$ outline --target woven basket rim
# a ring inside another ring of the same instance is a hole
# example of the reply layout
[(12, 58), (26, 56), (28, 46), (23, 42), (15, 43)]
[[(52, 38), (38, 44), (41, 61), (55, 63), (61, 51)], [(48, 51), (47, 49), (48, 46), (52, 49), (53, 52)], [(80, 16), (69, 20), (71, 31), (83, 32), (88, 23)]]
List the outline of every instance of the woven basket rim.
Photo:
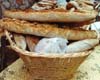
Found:
[(35, 52), (30, 52), (26, 50), (23, 50), (18, 47), (14, 45), (15, 46), (11, 46), (11, 50), (12, 49), (18, 53), (20, 56), (20, 54), (23, 55), (31, 57), (40, 57), (53, 58), (70, 58), (79, 57), (83, 57), (89, 55), (92, 51), (92, 50), (81, 52), (74, 53), (60, 54), (55, 53), (53, 54), (39, 54)]

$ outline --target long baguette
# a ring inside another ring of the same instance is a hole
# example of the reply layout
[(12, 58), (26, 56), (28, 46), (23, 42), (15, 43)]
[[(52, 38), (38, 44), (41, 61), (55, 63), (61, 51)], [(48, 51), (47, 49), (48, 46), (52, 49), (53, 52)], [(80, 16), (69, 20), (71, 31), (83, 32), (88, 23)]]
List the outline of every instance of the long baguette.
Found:
[(93, 48), (97, 45), (99, 44), (99, 39), (84, 39), (86, 40), (82, 40), (80, 41), (74, 42), (68, 45), (67, 50), (66, 52), (69, 53), (77, 52), (81, 52), (86, 51)]
[(39, 36), (48, 37), (60, 37), (70, 40), (77, 40), (88, 39), (92, 38), (93, 39), (97, 38), (97, 33), (94, 31), (80, 30), (67, 29), (57, 28), (56, 25), (49, 24), (43, 23), (45, 24), (41, 23), (30, 23), (26, 21), (17, 20), (13, 19), (3, 19), (1, 20), (0, 21), (0, 28), (7, 29), (9, 31), (15, 32), (18, 33), (27, 34)]
[(32, 21), (47, 22), (82, 22), (92, 20), (96, 18), (97, 14), (97, 12), (93, 10), (91, 11), (81, 11), (83, 12), (79, 11), (76, 11), (72, 12), (65, 10), (45, 10), (39, 11), (29, 10), (25, 11), (17, 10), (5, 10), (4, 13), (3, 13), (5, 17), (7, 17), (12, 18), (25, 20)]

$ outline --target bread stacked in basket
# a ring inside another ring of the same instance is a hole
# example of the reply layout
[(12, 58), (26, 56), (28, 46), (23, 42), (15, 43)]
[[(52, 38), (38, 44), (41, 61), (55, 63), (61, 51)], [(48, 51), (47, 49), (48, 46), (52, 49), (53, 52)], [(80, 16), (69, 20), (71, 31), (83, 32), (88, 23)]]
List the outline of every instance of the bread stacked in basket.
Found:
[[(62, 5), (58, 5), (56, 2), (56, 0), (55, 1), (49, 0), (42, 0), (42, 1), (35, 3), (32, 7), (32, 9), (22, 10), (6, 10), (3, 12), (4, 18), (0, 20), (0, 28), (4, 30), (5, 34), (11, 45), (11, 48), (18, 53), (24, 62), (27, 68), (29, 69), (30, 75), (32, 75), (33, 79), (31, 80), (65, 80), (71, 78), (74, 73), (79, 66), (91, 52), (91, 51), (95, 46), (99, 44), (99, 35), (97, 31), (91, 30), (86, 30), (88, 26), (86, 26), (94, 22), (97, 15), (97, 11), (93, 9), (93, 5), (91, 2), (87, 1), (82, 1), (78, 0), (74, 1), (66, 2), (66, 7)], [(53, 37), (58, 37), (63, 38), (69, 41), (68, 48), (65, 54), (59, 54), (55, 53), (51, 54), (47, 54), (41, 53), (43, 54), (36, 54), (38, 53), (34, 52), (34, 49), (37, 43), (43, 38), (55, 38)], [(13, 41), (12, 39), (13, 37)]]

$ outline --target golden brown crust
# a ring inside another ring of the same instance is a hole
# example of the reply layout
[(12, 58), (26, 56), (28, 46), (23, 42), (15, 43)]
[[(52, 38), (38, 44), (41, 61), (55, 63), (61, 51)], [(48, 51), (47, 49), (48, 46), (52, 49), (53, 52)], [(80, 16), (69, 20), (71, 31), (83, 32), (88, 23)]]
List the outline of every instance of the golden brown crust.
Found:
[(26, 42), (30, 51), (33, 52), (34, 52), (34, 48), (38, 42), (39, 41), (39, 37), (33, 36), (28, 36), (30, 35), (26, 36)]
[(97, 14), (97, 12), (92, 10), (93, 11), (77, 11), (71, 12), (67, 10), (42, 10), (38, 11), (32, 10), (27, 10), (23, 11), (19, 10), (5, 10), (4, 12), (4, 16), (7, 17), (18, 19), (26, 20), (31, 21), (47, 22), (80, 22), (87, 21), (91, 20), (95, 18)]
[(93, 39), (97, 38), (97, 33), (94, 31), (81, 30), (77, 30), (67, 29), (57, 28), (56, 25), (49, 24), (43, 23), (45, 24), (41, 23), (30, 23), (26, 21), (17, 20), (13, 19), (3, 19), (1, 20), (0, 21), (0, 28), (6, 29), (10, 31), (18, 33), (27, 34), (39, 36), (48, 37), (60, 37), (70, 40), (79, 40), (86, 39), (95, 38)]

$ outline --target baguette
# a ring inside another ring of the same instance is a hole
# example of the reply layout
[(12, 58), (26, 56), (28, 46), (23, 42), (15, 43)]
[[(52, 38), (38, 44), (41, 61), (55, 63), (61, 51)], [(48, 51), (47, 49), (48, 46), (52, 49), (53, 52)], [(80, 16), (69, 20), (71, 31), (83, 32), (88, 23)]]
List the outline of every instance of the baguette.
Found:
[(94, 2), (89, 0), (76, 0), (79, 4), (82, 3), (84, 3), (91, 6), (94, 6)]
[(97, 14), (98, 13), (94, 10), (90, 11), (75, 11), (71, 12), (66, 10), (41, 10), (37, 11), (33, 10), (23, 10), (25, 11), (19, 10), (5, 10), (3, 14), (4, 14), (5, 18), (6, 17), (12, 18), (25, 20), (32, 21), (47, 22), (82, 22), (92, 20), (96, 18)]
[(49, 24), (43, 23), (32, 23), (25, 21), (18, 20), (12, 19), (6, 19), (8, 18), (0, 20), (0, 28), (7, 29), (9, 31), (15, 32), (17, 33), (28, 34), (37, 36), (48, 37), (60, 37), (70, 40), (77, 40), (88, 39), (92, 39), (90, 38), (94, 39), (98, 37), (97, 34), (97, 32), (93, 30), (90, 31), (86, 30), (80, 30), (68, 29), (64, 29), (56, 27), (56, 25)]
[(72, 43), (67, 46), (67, 50), (66, 53), (80, 52), (86, 51), (91, 49), (95, 47), (95, 46), (99, 44), (99, 39), (87, 39), (83, 40), (75, 42)]
[(19, 34), (13, 34), (14, 38), (14, 40), (17, 46), (20, 48), (25, 50), (26, 48), (26, 42), (25, 37)]

